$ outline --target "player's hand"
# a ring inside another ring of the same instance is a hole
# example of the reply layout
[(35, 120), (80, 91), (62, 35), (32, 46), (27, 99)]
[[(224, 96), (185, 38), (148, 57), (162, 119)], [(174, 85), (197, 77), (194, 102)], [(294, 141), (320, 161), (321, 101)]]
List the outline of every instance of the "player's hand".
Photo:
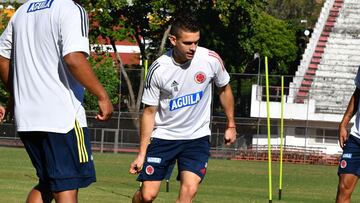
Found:
[(5, 107), (4, 107), (0, 105), (0, 122), (4, 119), (5, 115), (6, 112)]
[(236, 140), (236, 134), (237, 136), (236, 128), (227, 128), (225, 131), (224, 137), (224, 141), (226, 145), (230, 145), (234, 143)]
[(340, 126), (339, 129), (339, 144), (342, 149), (345, 145), (346, 140), (348, 139), (348, 135), (347, 131), (345, 127)]
[(143, 157), (139, 155), (137, 157), (130, 165), (129, 173), (134, 174), (139, 174), (141, 172), (143, 165), (144, 161), (144, 157)]
[(9, 97), (6, 107), (5, 114), (5, 116), (4, 114), (1, 120), (8, 120), (10, 123), (13, 119), (14, 115), (14, 100), (12, 96)]
[(99, 110), (98, 114), (95, 118), (100, 121), (105, 121), (111, 118), (113, 111), (113, 106), (109, 98), (107, 98), (100, 100), (100, 99), (98, 100)]

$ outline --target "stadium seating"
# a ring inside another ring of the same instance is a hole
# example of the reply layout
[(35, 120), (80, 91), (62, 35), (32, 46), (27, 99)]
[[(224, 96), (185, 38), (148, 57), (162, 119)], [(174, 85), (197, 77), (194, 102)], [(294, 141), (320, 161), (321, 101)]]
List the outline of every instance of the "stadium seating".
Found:
[[(300, 69), (306, 66), (304, 70), (297, 72), (293, 80), (292, 88), (296, 88), (294, 99), (294, 103), (302, 103), (307, 102), (307, 99), (315, 99), (315, 113), (343, 114), (346, 108), (350, 98), (355, 88), (353, 80), (360, 64), (360, 24), (358, 23), (360, 19), (360, 1), (354, 0), (327, 0), (322, 12), (323, 16), (327, 14), (327, 17), (320, 17), (313, 34), (320, 33), (318, 37), (314, 36), (317, 41), (310, 40), (307, 50), (311, 48), (311, 42), (315, 47), (312, 54), (304, 54)], [(306, 60), (309, 64), (304, 64)], [(324, 22), (321, 25), (322, 18)], [(326, 3), (328, 8), (326, 9)]]

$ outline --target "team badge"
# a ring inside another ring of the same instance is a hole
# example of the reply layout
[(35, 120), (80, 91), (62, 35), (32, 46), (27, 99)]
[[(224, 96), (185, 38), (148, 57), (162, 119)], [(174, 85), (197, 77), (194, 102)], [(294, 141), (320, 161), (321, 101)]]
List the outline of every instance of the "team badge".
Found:
[(203, 167), (200, 171), (200, 172), (203, 176), (204, 175), (206, 174), (206, 170), (208, 163), (205, 163), (204, 169)]
[(342, 160), (340, 163), (340, 167), (342, 168), (346, 168), (347, 164), (346, 160)]
[(207, 174), (206, 173), (206, 168), (204, 168), (200, 170), (200, 173), (203, 175)]
[(200, 84), (204, 82), (206, 80), (206, 76), (205, 73), (204, 73), (200, 71), (201, 72), (197, 72), (195, 75), (195, 79), (194, 77), (196, 83)]
[(148, 175), (152, 175), (154, 172), (154, 167), (150, 165), (148, 165), (145, 170), (146, 174)]

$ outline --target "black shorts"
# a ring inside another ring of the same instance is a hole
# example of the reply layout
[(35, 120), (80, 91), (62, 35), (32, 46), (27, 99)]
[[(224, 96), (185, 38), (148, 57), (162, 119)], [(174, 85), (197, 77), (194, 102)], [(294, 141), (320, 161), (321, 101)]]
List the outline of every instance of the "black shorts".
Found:
[(18, 132), (19, 135), (24, 145), (39, 178), (39, 186), (50, 189), (52, 192), (56, 192), (76, 189), (86, 187), (96, 181), (95, 171), (94, 167), (90, 141), (87, 128), (82, 128), (76, 123), (75, 128), (65, 134), (46, 132)]

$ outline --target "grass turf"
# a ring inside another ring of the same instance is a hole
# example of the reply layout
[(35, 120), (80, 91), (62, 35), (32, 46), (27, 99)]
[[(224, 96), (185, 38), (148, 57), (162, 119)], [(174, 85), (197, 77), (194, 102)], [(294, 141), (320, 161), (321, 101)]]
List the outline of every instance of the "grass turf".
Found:
[[(201, 185), (194, 203), (258, 203), (268, 202), (268, 162), (235, 161), (210, 159), (207, 174), (204, 181)], [(279, 175), (279, 164), (273, 163), (272, 172), (273, 193), (272, 202), (295, 203), (324, 203), (335, 202), (336, 189), (337, 185), (337, 167), (331, 166), (305, 165), (284, 164), (283, 173), (283, 184), (282, 201), (278, 200)], [(122, 203), (131, 202), (132, 196), (139, 184), (135, 180), (137, 177), (128, 173), (129, 164), (135, 156), (134, 154), (116, 154), (104, 153), (106, 154), (95, 153), (94, 156), (97, 173), (98, 182), (85, 189), (81, 189), (79, 193), (79, 202), (94, 203)], [(27, 194), (32, 187), (37, 183), (35, 172), (24, 149), (0, 147), (0, 202), (24, 202)], [(165, 192), (165, 184), (163, 184), (156, 202), (174, 202), (177, 196), (179, 185), (175, 179), (176, 175), (176, 168), (170, 183), (170, 192)], [(356, 189), (353, 195), (352, 202), (360, 202), (360, 195)]]

